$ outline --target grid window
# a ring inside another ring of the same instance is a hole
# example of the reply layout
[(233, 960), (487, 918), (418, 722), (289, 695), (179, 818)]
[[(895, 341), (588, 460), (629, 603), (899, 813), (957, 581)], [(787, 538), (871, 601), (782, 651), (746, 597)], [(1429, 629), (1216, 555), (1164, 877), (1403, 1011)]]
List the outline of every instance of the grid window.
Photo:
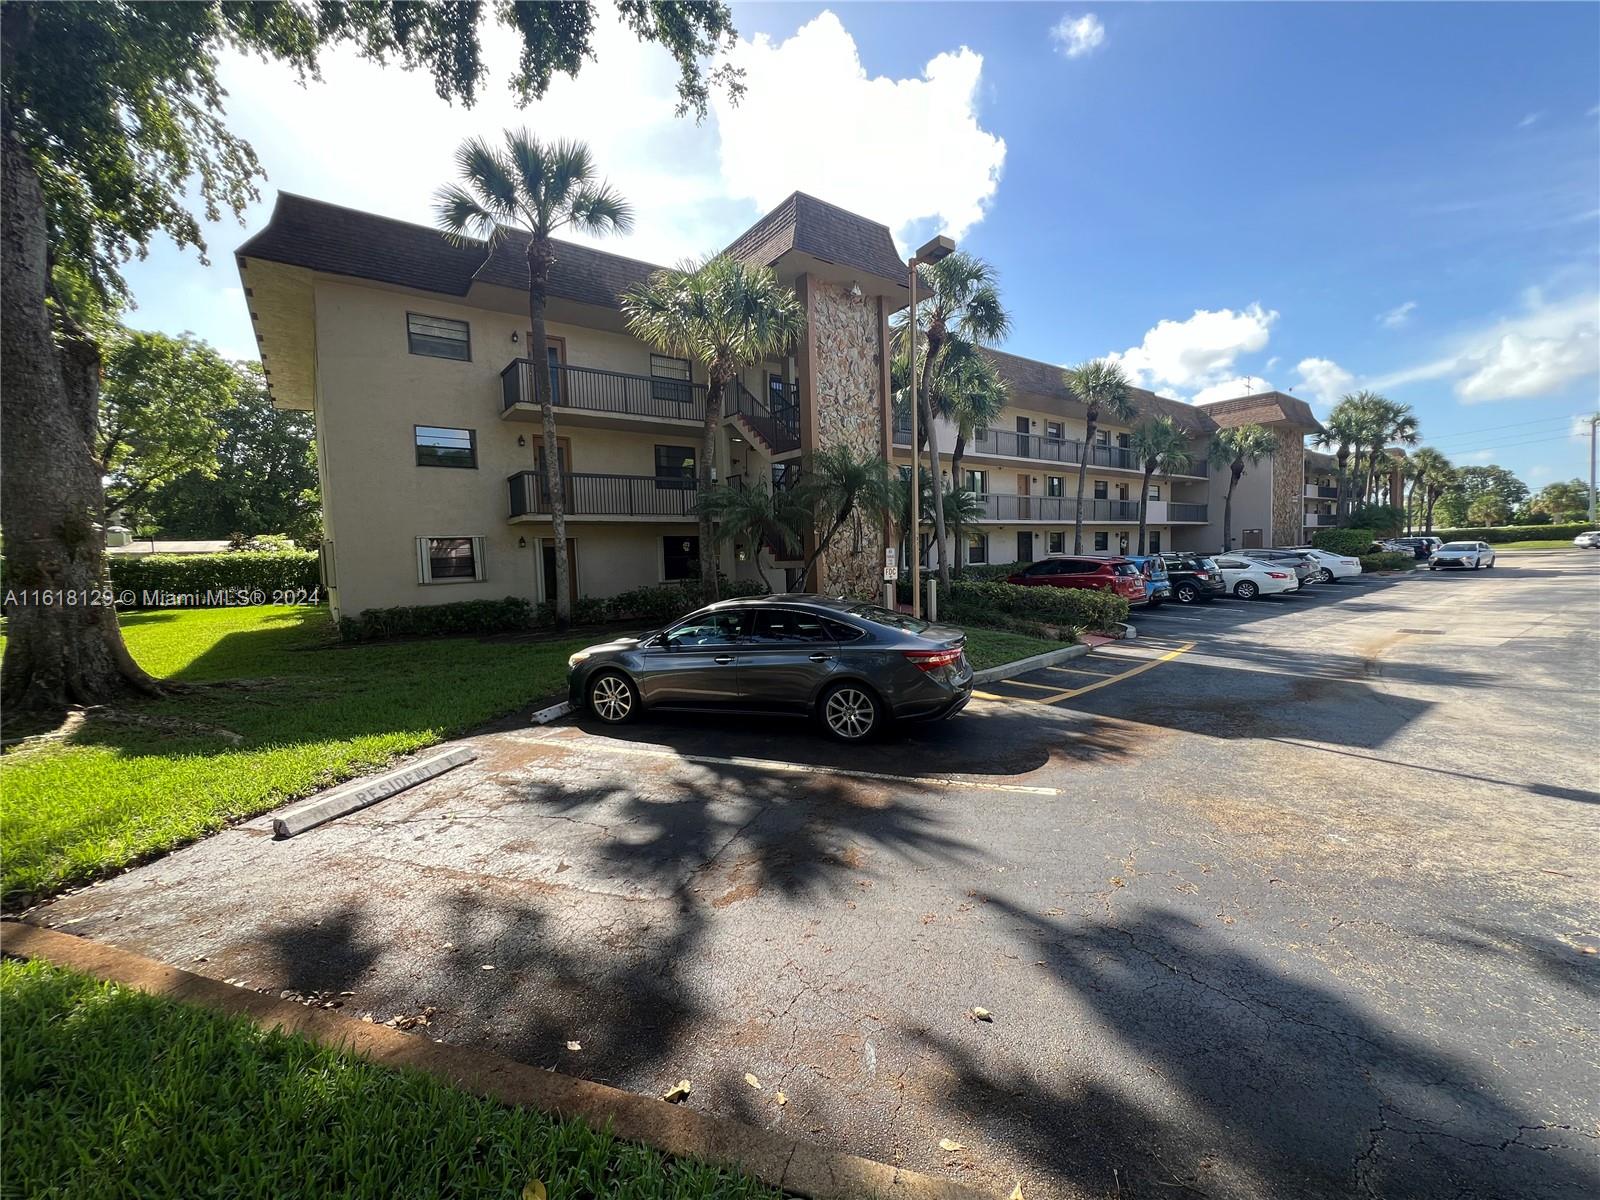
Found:
[(690, 360), (652, 353), (650, 359), (652, 381), (651, 392), (653, 399), (683, 402), (688, 402), (692, 397)]
[(699, 536), (672, 535), (662, 538), (663, 556), (663, 576), (666, 581), (687, 580), (699, 578)]
[(1103, 552), (1108, 550), (1109, 546), (1109, 536), (1107, 532), (1103, 531), (1094, 533), (1094, 549), (1098, 552)]
[(1151, 484), (1149, 490), (1147, 498), (1152, 501), (1160, 501), (1162, 497), (1160, 485)]
[(1098, 480), (1094, 482), (1093, 499), (1108, 499), (1108, 482), (1103, 480)]
[(988, 534), (979, 534), (972, 536), (969, 545), (969, 563), (978, 564), (985, 564), (989, 561), (988, 550)]
[(475, 431), (470, 429), (424, 426), (419, 425), (414, 427), (416, 461), (418, 466), (472, 468), (477, 468)]
[(1060, 422), (1050, 422), (1046, 421), (1046, 439), (1057, 440), (1064, 440), (1064, 424)]
[(977, 470), (968, 470), (966, 474), (966, 489), (979, 496), (987, 496), (987, 471)]
[(1064, 496), (1064, 476), (1046, 476), (1046, 493), (1048, 497), (1058, 498)]
[(449, 537), (421, 537), (417, 539), (419, 582), (425, 584), (481, 581), (485, 578), (484, 569), (483, 538), (479, 537), (453, 536)]
[(466, 361), (470, 361), (470, 328), (467, 322), (412, 313), (407, 313), (408, 350), (412, 354)]
[(1065, 536), (1064, 531), (1053, 531), (1048, 534), (1048, 552), (1051, 554), (1059, 554), (1064, 553), (1065, 541)]
[(693, 447), (657, 445), (655, 449), (655, 481), (657, 489), (670, 490), (693, 490), (695, 486), (696, 458)]

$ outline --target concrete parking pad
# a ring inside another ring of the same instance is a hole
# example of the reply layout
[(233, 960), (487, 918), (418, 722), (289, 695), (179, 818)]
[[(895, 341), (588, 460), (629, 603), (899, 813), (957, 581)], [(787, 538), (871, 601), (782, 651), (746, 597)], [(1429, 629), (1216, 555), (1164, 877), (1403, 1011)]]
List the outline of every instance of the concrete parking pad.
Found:
[(691, 1077), (694, 1106), (1005, 1193), (1021, 1178), (1027, 1196), (1593, 1196), (1600, 1188), (1600, 954), (1600, 769), (1591, 750), (1600, 734), (1600, 577), (1594, 557), (1568, 555), (1484, 573), (1388, 579), (1248, 605), (1193, 610), (1203, 626), (1141, 614), (1139, 640), (1067, 665), (1121, 676), (1047, 675), (1082, 693), (1055, 703), (977, 700), (959, 718), (874, 747), (838, 748), (802, 725), (730, 718), (661, 718), (618, 733), (581, 721), (469, 739), (478, 761), (287, 843), (254, 821), (37, 911), (30, 917), (253, 988), (329, 992), (381, 1020), (435, 1006), (431, 1033), (646, 1094)]

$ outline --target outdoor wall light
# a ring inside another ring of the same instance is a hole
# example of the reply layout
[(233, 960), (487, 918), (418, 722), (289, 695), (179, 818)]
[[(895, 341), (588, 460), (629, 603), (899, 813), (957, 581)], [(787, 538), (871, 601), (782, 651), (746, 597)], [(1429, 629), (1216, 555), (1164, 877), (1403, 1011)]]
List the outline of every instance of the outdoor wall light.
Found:
[(748, 552), (746, 548), (743, 544), (737, 544), (735, 550), (737, 561), (743, 562), (748, 560)]
[(520, 447), (525, 447), (527, 443), (524, 435), (519, 434), (517, 440), (517, 445)]
[(518, 543), (519, 549), (525, 549), (527, 544), (525, 536), (519, 536)]
[(852, 281), (849, 290), (850, 296), (855, 299), (860, 299), (863, 295), (863, 291), (858, 281)]
[(512, 344), (517, 344), (519, 341), (519, 334), (517, 330), (512, 330), (510, 337)]

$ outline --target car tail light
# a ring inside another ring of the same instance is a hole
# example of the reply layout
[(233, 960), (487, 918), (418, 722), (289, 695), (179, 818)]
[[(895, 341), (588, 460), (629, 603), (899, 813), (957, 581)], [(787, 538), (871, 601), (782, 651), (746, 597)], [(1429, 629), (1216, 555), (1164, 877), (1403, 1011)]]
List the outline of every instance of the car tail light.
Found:
[(1270, 578), (1279, 579), (1285, 579), (1289, 577), (1288, 573), (1276, 571), (1268, 571), (1267, 573)]
[(1360, 565), (1359, 564), (1358, 560), (1354, 559), (1346, 558), (1341, 560), (1341, 565), (1352, 566)]
[(961, 647), (938, 650), (909, 650), (901, 652), (912, 665), (925, 672), (934, 670), (941, 667), (953, 665), (959, 661), (962, 655)]

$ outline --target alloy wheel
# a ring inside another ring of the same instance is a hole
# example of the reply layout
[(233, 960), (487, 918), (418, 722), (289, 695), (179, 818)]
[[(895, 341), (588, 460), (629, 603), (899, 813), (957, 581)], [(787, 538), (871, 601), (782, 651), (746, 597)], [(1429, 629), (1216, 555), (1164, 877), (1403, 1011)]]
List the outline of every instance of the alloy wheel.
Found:
[(1179, 602), (1185, 604), (1193, 603), (1197, 596), (1197, 591), (1193, 585), (1185, 584), (1180, 584), (1176, 591), (1176, 597)]
[(1331, 583), (1333, 580), (1333, 575), (1330, 569), (1325, 567), (1320, 569), (1316, 577), (1318, 582), (1323, 583)]
[(1238, 598), (1246, 600), (1254, 599), (1258, 593), (1259, 589), (1255, 584), (1247, 580), (1239, 583), (1235, 589), (1235, 593)]
[(837, 736), (850, 741), (860, 740), (870, 733), (876, 722), (876, 709), (873, 699), (858, 688), (842, 687), (832, 693), (825, 703), (824, 718), (830, 730)]
[(591, 687), (590, 697), (592, 710), (604, 721), (615, 723), (625, 721), (632, 711), (634, 703), (631, 688), (620, 676), (606, 675), (597, 680)]

